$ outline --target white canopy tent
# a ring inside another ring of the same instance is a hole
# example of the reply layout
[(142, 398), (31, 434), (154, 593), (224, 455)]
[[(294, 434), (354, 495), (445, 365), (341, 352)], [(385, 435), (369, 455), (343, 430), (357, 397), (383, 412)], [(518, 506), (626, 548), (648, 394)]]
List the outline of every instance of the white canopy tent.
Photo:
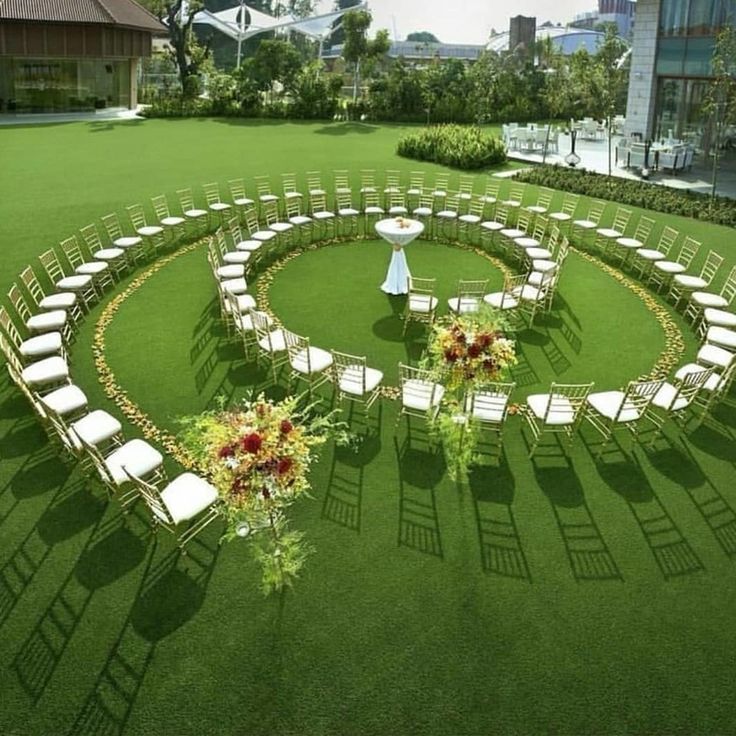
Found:
[[(334, 24), (348, 11), (367, 9), (367, 2), (350, 8), (305, 18), (297, 18), (291, 15), (275, 17), (249, 7), (244, 0), (239, 5), (216, 13), (205, 10), (197, 12), (193, 23), (209, 25), (238, 42), (237, 64), (240, 65), (242, 42), (261, 33), (279, 30), (293, 30), (320, 42), (320, 57), (322, 45), (334, 30)], [(184, 7), (182, 12), (186, 15), (187, 11)]]

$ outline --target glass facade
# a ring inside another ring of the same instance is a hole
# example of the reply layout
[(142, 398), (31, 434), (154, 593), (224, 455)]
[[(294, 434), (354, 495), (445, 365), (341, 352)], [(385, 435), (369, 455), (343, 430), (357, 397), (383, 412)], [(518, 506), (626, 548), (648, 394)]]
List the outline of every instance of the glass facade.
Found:
[(129, 107), (131, 90), (131, 65), (129, 60), (22, 58), (0, 57), (0, 112), (57, 112), (90, 110), (108, 107)]
[(707, 154), (712, 145), (712, 122), (708, 114), (704, 112), (704, 104), (712, 69), (712, 58), (717, 32), (727, 24), (736, 22), (736, 0), (661, 0), (659, 22), (656, 67), (657, 84), (654, 128), (653, 134), (656, 139), (671, 138), (687, 140), (698, 150)]

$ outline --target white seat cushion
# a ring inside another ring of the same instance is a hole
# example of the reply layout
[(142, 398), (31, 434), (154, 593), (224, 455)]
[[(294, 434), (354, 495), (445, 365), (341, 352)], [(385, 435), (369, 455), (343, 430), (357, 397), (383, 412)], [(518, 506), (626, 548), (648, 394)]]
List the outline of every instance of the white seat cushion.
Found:
[(706, 308), (704, 311), (704, 316), (705, 322), (709, 325), (715, 325), (732, 328), (732, 327), (736, 327), (736, 314), (723, 310), (711, 308)]
[(241, 264), (232, 264), (226, 265), (217, 268), (217, 276), (221, 279), (232, 279), (243, 278), (245, 271), (245, 267)]
[(653, 397), (651, 404), (666, 411), (680, 411), (688, 406), (690, 401), (681, 395), (678, 395), (678, 390), (672, 383), (664, 382)]
[(95, 252), (93, 255), (94, 259), (105, 261), (111, 261), (122, 257), (125, 253), (125, 249), (117, 247), (119, 248), (104, 248)]
[(706, 335), (706, 342), (712, 344), (725, 348), (732, 351), (736, 350), (736, 330), (727, 329), (720, 326), (713, 326), (708, 328)]
[(47, 358), (29, 365), (21, 371), (21, 379), (30, 387), (40, 386), (45, 384), (58, 382), (69, 378), (69, 369), (66, 361), (60, 357), (56, 356)]
[(334, 213), (327, 211), (319, 211), (313, 213), (314, 219), (319, 220), (324, 220), (334, 218)]
[[(251, 310), (256, 308), (256, 301), (250, 294), (240, 294), (235, 296), (239, 315), (243, 314)], [(231, 311), (230, 301), (229, 300), (225, 302), (227, 311)]]
[(700, 348), (697, 354), (696, 361), (701, 364), (723, 368), (728, 368), (736, 356), (734, 353), (715, 345), (707, 344)]
[[(548, 271), (544, 272), (532, 271), (527, 278), (527, 286), (540, 287), (548, 284), (551, 280), (554, 271)], [(545, 296), (545, 292), (543, 290), (540, 294), (537, 287), (537, 293), (529, 292), (533, 294), (533, 299), (525, 299), (528, 301), (535, 301)]]
[(216, 202), (209, 204), (209, 209), (216, 212), (221, 212), (230, 209), (230, 204), (221, 202)]
[[(385, 213), (382, 207), (376, 206), (366, 206), (364, 210), (365, 214), (371, 214), (380, 215)], [(431, 210), (430, 210), (424, 214), (431, 214)], [(414, 210), (414, 214), (418, 214), (416, 210)], [(427, 207), (423, 209), (428, 209)]]
[(161, 222), (162, 225), (170, 227), (181, 225), (185, 222), (185, 218), (176, 216), (167, 216), (162, 219)]
[(86, 407), (88, 403), (87, 397), (80, 388), (74, 385), (66, 385), (42, 396), (40, 400), (45, 406), (60, 416), (65, 416), (69, 414), (74, 413)]
[(437, 298), (428, 295), (416, 294), (410, 294), (408, 307), (410, 312), (415, 312), (425, 314), (427, 314), (436, 309), (438, 302)]
[(459, 217), (459, 220), (465, 223), (472, 224), (476, 224), (480, 223), (481, 219), (478, 215), (470, 214), (464, 214)]
[(503, 223), (495, 221), (485, 221), (480, 224), (480, 227), (484, 229), (492, 232), (496, 232), (500, 231), (506, 227)]
[(568, 398), (557, 394), (535, 394), (527, 397), (527, 404), (531, 412), (539, 419), (544, 419), (548, 409), (548, 405), (552, 404), (546, 423), (550, 425), (563, 426), (572, 424), (575, 419), (575, 410)]
[(61, 292), (46, 296), (40, 301), (39, 306), (42, 309), (52, 310), (57, 309), (64, 310), (70, 308), (76, 304), (77, 296), (74, 292)]
[(427, 217), (432, 215), (432, 209), (429, 207), (418, 207), (413, 210), (413, 214), (416, 216), (423, 216)]
[(554, 261), (549, 259), (538, 259), (530, 254), (529, 255), (533, 258), (532, 265), (533, 270), (537, 272), (546, 273), (554, 272), (557, 268), (558, 264)]
[(511, 228), (505, 227), (499, 232), (505, 237), (513, 240), (519, 238), (526, 237), (526, 232), (517, 228)]
[(521, 287), (516, 287), (512, 292), (515, 297), (522, 301), (539, 301), (545, 297), (545, 291), (539, 288), (538, 289), (539, 284), (533, 285), (535, 284), (528, 283)]
[(278, 329), (270, 332), (270, 345), (269, 343), (269, 339), (265, 336), (257, 342), (262, 350), (270, 352), (282, 352), (286, 350), (286, 345), (285, 336), (282, 329)]
[(298, 372), (307, 375), (322, 372), (331, 366), (333, 362), (332, 356), (329, 352), (319, 348), (310, 346), (308, 349), (302, 350), (290, 357), (290, 363), (293, 369)]
[(27, 320), (26, 326), (30, 332), (42, 332), (57, 331), (65, 326), (67, 319), (67, 315), (66, 311), (60, 310), (55, 310), (37, 314)]
[(636, 251), (636, 255), (641, 258), (645, 260), (655, 261), (664, 259), (665, 255), (655, 249), (651, 249), (641, 248)]
[(147, 225), (136, 229), (136, 232), (140, 235), (145, 237), (149, 237), (157, 235), (163, 233), (163, 229), (161, 226)]
[(80, 438), (90, 445), (95, 446), (110, 439), (122, 431), (121, 423), (113, 416), (104, 410), (95, 410), (71, 424), (68, 433), (69, 440), (76, 449), (81, 450), (82, 446)]
[(113, 242), (113, 246), (125, 249), (131, 248), (138, 245), (142, 242), (142, 238), (137, 236), (125, 236), (117, 238)]
[(554, 212), (549, 214), (549, 217), (557, 221), (568, 221), (573, 217), (569, 214), (564, 212)]
[(297, 199), (302, 197), (303, 196), (301, 192), (295, 191), (289, 191), (284, 193), (284, 198), (288, 200), (291, 199)]
[(280, 233), (286, 232), (290, 230), (294, 227), (293, 223), (287, 222), (277, 222), (270, 225), (269, 228), (275, 232)]
[(258, 231), (252, 234), (252, 238), (259, 241), (266, 242), (277, 236), (277, 234), (275, 231), (267, 230), (265, 231)]
[[(472, 408), (472, 417), (486, 422), (499, 423), (503, 421), (508, 400), (508, 396), (504, 394), (491, 393), (487, 394), (476, 395)], [(470, 402), (466, 402), (465, 412), (470, 411)]]
[(339, 380), (339, 387), (340, 391), (353, 395), (360, 396), (364, 395), (363, 384), (365, 379), (365, 393), (370, 393), (379, 385), (383, 378), (383, 373), (375, 369), (358, 365), (348, 366), (342, 371)]
[(549, 250), (542, 248), (533, 247), (525, 249), (525, 253), (527, 257), (533, 260), (546, 261), (550, 261), (551, 263), (552, 254)]
[(218, 498), (218, 492), (210, 483), (196, 475), (188, 472), (180, 475), (161, 492), (161, 498), (175, 524), (192, 519), (215, 502)]
[(490, 306), (499, 309), (513, 309), (517, 307), (519, 303), (517, 298), (504, 292), (496, 292), (485, 295), (482, 300)]
[(312, 218), (304, 215), (297, 215), (289, 218), (289, 222), (296, 226), (300, 226), (308, 224), (312, 222)]
[(590, 220), (574, 220), (573, 223), (573, 227), (584, 229), (593, 229), (597, 228), (598, 223)]
[(62, 336), (58, 331), (54, 331), (30, 338), (22, 342), (19, 347), (19, 351), (22, 356), (28, 358), (36, 358), (60, 352), (62, 345)]
[(679, 274), (674, 276), (674, 282), (683, 289), (692, 290), (701, 289), (705, 288), (708, 284), (705, 280), (699, 277), (686, 274)]
[(691, 296), (691, 301), (701, 307), (722, 308), (728, 306), (728, 301), (720, 295), (701, 291), (695, 291)]
[(448, 210), (444, 210), (437, 213), (436, 216), (445, 219), (454, 219), (458, 217), (458, 213), (456, 211)]
[(626, 237), (620, 237), (616, 239), (616, 243), (621, 246), (628, 249), (638, 249), (642, 248), (642, 242), (634, 238)]
[(532, 237), (521, 236), (523, 237), (514, 238), (514, 244), (519, 247), (524, 249), (531, 248), (535, 248), (540, 246), (540, 242)]
[(596, 230), (596, 234), (602, 237), (613, 239), (617, 239), (622, 237), (622, 233), (612, 228), (599, 228)]
[(240, 207), (254, 204), (254, 200), (247, 197), (240, 197), (233, 200), (235, 205)]
[[(410, 379), (403, 384), (402, 389), (402, 403), (405, 407), (421, 411), (427, 411), (438, 407), (444, 394), (444, 387), (439, 384), (434, 384), (430, 382), (419, 379)], [(434, 397), (432, 397), (432, 392), (434, 386)]]
[(251, 239), (247, 240), (241, 241), (236, 244), (236, 250), (241, 251), (246, 251), (253, 252), (257, 250), (262, 247), (262, 242), (256, 240), (252, 240)]
[(248, 262), (251, 256), (251, 251), (231, 251), (233, 252), (228, 252), (223, 255), (223, 259), (224, 263), (229, 264), (244, 264)]
[(455, 297), (448, 299), (449, 309), (456, 313), (469, 313), (478, 311), (480, 303), (480, 300), (474, 297)]
[(654, 262), (654, 268), (664, 273), (675, 274), (681, 273), (685, 271), (685, 267), (682, 265), (676, 262), (664, 260), (660, 260)]
[(232, 278), (230, 279), (225, 279), (219, 282), (220, 288), (227, 294), (244, 294), (247, 290), (247, 281), (243, 278)]
[(207, 214), (208, 211), (196, 208), (195, 208), (184, 211), (184, 216), (191, 218), (197, 218), (208, 215)]
[(641, 412), (634, 404), (627, 400), (627, 404), (621, 408), (625, 399), (625, 393), (622, 391), (609, 391), (593, 393), (587, 397), (588, 404), (594, 408), (600, 414), (610, 420), (614, 420), (620, 408), (621, 412), (616, 421), (623, 423), (639, 420)]
[(75, 273), (82, 275), (97, 275), (105, 271), (109, 268), (109, 264), (102, 261), (93, 261), (91, 262), (83, 263), (75, 269)]
[(531, 205), (524, 208), (529, 212), (537, 214), (542, 214), (547, 212), (547, 208), (543, 206), (539, 205)]
[(497, 202), (497, 198), (490, 195), (483, 195), (479, 197), (479, 200), (486, 203), (493, 204)]
[(81, 275), (78, 274), (65, 277), (55, 283), (56, 288), (63, 290), (67, 290), (76, 291), (86, 289), (90, 284), (93, 278), (89, 275)]
[(405, 215), (408, 213), (408, 209), (406, 207), (399, 205), (395, 205), (390, 207), (388, 211), (390, 215)]
[(163, 463), (163, 456), (153, 447), (145, 441), (138, 439), (132, 439), (111, 453), (104, 461), (106, 466), (116, 485), (120, 486), (130, 481), (124, 470), (124, 466), (132, 474), (138, 477), (144, 478)]

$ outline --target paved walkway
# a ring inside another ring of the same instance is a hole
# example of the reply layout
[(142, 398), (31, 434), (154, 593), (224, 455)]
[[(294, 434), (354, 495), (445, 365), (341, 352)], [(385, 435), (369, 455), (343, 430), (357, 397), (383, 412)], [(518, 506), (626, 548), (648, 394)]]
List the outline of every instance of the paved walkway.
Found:
[[(655, 184), (707, 194), (711, 192), (712, 171), (708, 164), (696, 162), (691, 171), (681, 172), (674, 176), (669, 173), (652, 171), (648, 181)], [(578, 167), (601, 173), (608, 173), (608, 149), (607, 140), (593, 141), (576, 140), (576, 153), (582, 158)], [(727, 159), (723, 159), (718, 175), (717, 194), (736, 199), (736, 160), (732, 152)], [(570, 136), (560, 135), (560, 150), (558, 154), (548, 154), (545, 162), (551, 164), (564, 164), (564, 157), (570, 150)], [(635, 180), (642, 180), (638, 170), (617, 167), (615, 163), (615, 145), (612, 149), (612, 175)], [(511, 150), (508, 157), (514, 160), (542, 163), (543, 157), (541, 153), (526, 153)]]

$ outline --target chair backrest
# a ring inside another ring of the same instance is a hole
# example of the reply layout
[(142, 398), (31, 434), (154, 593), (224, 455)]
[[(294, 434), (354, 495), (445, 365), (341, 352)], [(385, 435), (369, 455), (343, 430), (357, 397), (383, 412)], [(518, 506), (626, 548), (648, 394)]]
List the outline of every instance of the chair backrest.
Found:
[(283, 331), (289, 362), (293, 368), (298, 364), (302, 367), (306, 367), (306, 373), (312, 373), (311, 360), (310, 341), (308, 337), (298, 335), (288, 330), (284, 329)]
[(203, 190), (205, 195), (205, 199), (208, 205), (216, 204), (221, 202), (219, 186), (216, 182), (210, 182), (212, 183), (203, 184)]
[(337, 193), (350, 192), (351, 188), (350, 184), (349, 173), (347, 170), (333, 170), (334, 191)]
[(243, 218), (245, 222), (245, 226), (248, 232), (251, 237), (256, 231), (257, 233), (260, 229), (255, 209), (251, 207), (246, 210), (243, 214)]
[(409, 295), (422, 296), (431, 298), (434, 294), (436, 286), (436, 278), (425, 278), (410, 276), (408, 278), (408, 285)]
[(560, 244), (556, 259), (559, 268), (560, 268), (569, 254), (570, 244), (569, 239), (564, 235)]
[(516, 386), (515, 382), (492, 382), (466, 391), (464, 404), (466, 413), (473, 417), (477, 410), (482, 411), (487, 417), (488, 412), (497, 413), (499, 419), (481, 419), (481, 421), (492, 421), (499, 424), (504, 422), (507, 416), (511, 396)]
[(621, 233), (625, 233), (626, 228), (632, 215), (632, 211), (622, 207), (618, 207), (615, 214), (613, 222), (613, 229)]
[(459, 300), (472, 299), (478, 300), (482, 298), (487, 292), (488, 279), (482, 280), (461, 280), (458, 281), (457, 295)]
[(537, 199), (536, 205), (540, 207), (549, 208), (551, 203), (553, 194), (552, 190), (542, 187), (544, 188), (540, 188)]
[(472, 196), (474, 183), (474, 178), (469, 176), (460, 176), (458, 184), (458, 193), (461, 195), (468, 195)]
[(409, 189), (416, 191), (422, 191), (424, 187), (425, 177), (425, 172), (419, 171), (411, 171), (409, 177)]
[[(124, 236), (117, 213), (111, 213), (101, 217), (101, 220), (110, 240), (114, 241)], [(191, 205), (185, 209), (192, 209)]]
[(123, 470), (141, 498), (142, 498), (153, 515), (166, 525), (173, 527), (175, 523), (161, 495), (159, 488), (155, 485), (144, 480), (129, 471), (127, 467), (123, 466)]
[(152, 207), (159, 221), (170, 216), (170, 212), (168, 202), (164, 195), (159, 195), (151, 198)]
[(655, 223), (654, 220), (643, 215), (638, 221), (636, 229), (634, 233), (633, 238), (645, 246), (653, 228)]
[(360, 182), (361, 190), (366, 191), (375, 191), (376, 187), (375, 180), (375, 170), (362, 169), (360, 172)]
[(519, 212), (517, 220), (516, 229), (526, 232), (530, 231), (529, 230), (532, 218), (532, 214), (525, 210)]
[(657, 245), (656, 250), (665, 257), (667, 257), (678, 238), (680, 234), (678, 230), (668, 226), (665, 226), (662, 231)]
[(586, 219), (590, 221), (595, 223), (599, 223), (606, 206), (606, 202), (595, 200), (590, 205)]
[(268, 352), (272, 352), (273, 345), (271, 337), (272, 327), (271, 323), (265, 313), (258, 311), (251, 311), (250, 314), (257, 339), (259, 343), (259, 347), (263, 348), (261, 344), (264, 339), (268, 347)]
[(558, 225), (553, 221), (549, 230), (549, 234), (547, 242), (547, 249), (550, 250), (554, 254), (560, 243), (562, 237), (562, 233)]
[(540, 216), (535, 220), (532, 233), (532, 237), (540, 243), (544, 240), (548, 224), (547, 218)]
[(384, 186), (385, 190), (395, 189), (400, 187), (400, 179), (401, 175), (399, 170), (385, 170)]
[(22, 341), (21, 337), (7, 310), (2, 306), (0, 306), (0, 331), (6, 335), (8, 339), (13, 343), (15, 349), (18, 349)]
[(312, 213), (328, 211), (327, 210), (326, 194), (320, 194), (310, 193), (310, 208)]
[(708, 254), (701, 270), (700, 277), (708, 284), (710, 284), (718, 271), (724, 259), (721, 255), (712, 250)]
[(344, 190), (336, 194), (336, 198), (337, 208), (340, 210), (353, 209), (352, 196), (350, 192)]
[(33, 302), (36, 308), (45, 295), (38, 280), (33, 271), (30, 265), (21, 272), (20, 277), (25, 287)]
[(576, 211), (579, 201), (579, 195), (573, 194), (568, 194), (564, 196), (561, 208), (561, 212), (569, 215), (572, 217)]
[[(282, 181), (282, 188), (284, 195), (292, 193), (298, 193), (296, 181), (296, 177), (294, 173), (286, 173), (281, 175)], [(292, 197), (288, 198), (291, 199)]]
[(83, 240), (90, 252), (95, 252), (102, 249), (103, 247), (99, 232), (97, 226), (93, 223), (79, 229)]
[(500, 187), (498, 183), (488, 180), (486, 184), (485, 191), (483, 196), (487, 198), (487, 200), (490, 199), (497, 200)]
[(432, 192), (427, 190), (423, 190), (419, 197), (418, 207), (429, 209), (430, 211), (434, 211), (434, 206), (435, 198)]
[(652, 400), (665, 382), (661, 379), (644, 379), (640, 380), (630, 381), (624, 393), (624, 398), (619, 407), (613, 421), (619, 422), (623, 414), (628, 414), (633, 411), (637, 421), (643, 417)]
[(144, 211), (141, 205), (136, 204), (126, 207), (127, 212), (134, 229), (138, 229), (146, 226), (146, 220)]
[(506, 200), (513, 202), (521, 203), (523, 198), (524, 190), (524, 186), (517, 184), (511, 184), (509, 194)]
[(0, 332), (0, 351), (4, 356), (8, 364), (9, 369), (12, 369), (11, 374), (15, 383), (19, 385), (24, 385), (22, 378), (22, 374), (23, 368), (20, 360), (13, 346), (9, 341), (10, 338), (5, 336), (4, 332)]
[(106, 464), (102, 454), (97, 447), (89, 443), (71, 428), (69, 432), (73, 432), (76, 436), (78, 441), (84, 452), (95, 468), (101, 480), (107, 487), (111, 494), (117, 491), (118, 486), (111, 474)]
[(84, 263), (84, 259), (76, 235), (73, 235), (61, 241), (60, 246), (68, 262), (73, 269)]
[(434, 379), (432, 373), (428, 370), (399, 363), (399, 371), (400, 385), (402, 393), (402, 404), (405, 403), (406, 394), (409, 393), (415, 397), (419, 394), (425, 399), (428, 407), (433, 407), (436, 403), (438, 394), (441, 387)]
[(363, 194), (365, 207), (380, 207), (380, 200), (378, 192), (374, 191), (368, 191)]
[(277, 200), (270, 200), (263, 203), (262, 206), (261, 213), (267, 225), (271, 225), (279, 221), (279, 206)]
[(476, 216), (482, 219), (484, 217), (486, 204), (482, 199), (476, 198), (471, 201), (468, 210), (468, 214)]
[(506, 275), (504, 279), (504, 285), (501, 294), (501, 301), (498, 308), (503, 311), (517, 305), (519, 301), (518, 295), (523, 287), (527, 284), (528, 274), (516, 274), (514, 275)]
[(698, 394), (707, 380), (711, 377), (713, 371), (712, 367), (705, 368), (689, 372), (683, 376), (680, 380), (675, 380), (676, 391), (673, 395), (667, 410), (670, 411), (674, 410), (679, 411), (690, 405)]
[(301, 215), (302, 211), (302, 197), (286, 197), (285, 200), (285, 209), (287, 218), (295, 217)]
[(445, 193), (446, 195), (449, 185), (449, 178), (450, 178), (448, 174), (436, 174), (434, 181), (434, 192)]
[(390, 191), (387, 196), (389, 209), (394, 207), (401, 208), (406, 208), (406, 198), (405, 194), (401, 191)]
[(333, 373), (336, 387), (347, 373), (351, 384), (355, 384), (356, 388), (360, 388), (361, 395), (366, 393), (366, 356), (358, 356), (333, 350), (331, 352), (333, 360)]
[(508, 223), (509, 215), (509, 207), (500, 204), (496, 206), (495, 211), (493, 217), (493, 221), (505, 225)]
[[(544, 425), (555, 424), (575, 423), (578, 419), (582, 410), (585, 405), (585, 401), (593, 386), (593, 382), (580, 384), (564, 384), (552, 382), (548, 395), (548, 399), (543, 420)], [(573, 416), (569, 417), (572, 410)]]
[(241, 200), (246, 198), (246, 193), (244, 179), (242, 178), (228, 180), (228, 189), (233, 200)]
[(736, 264), (731, 270), (721, 289), (720, 294), (728, 303), (729, 305), (732, 304), (736, 295)]
[(270, 179), (267, 175), (262, 175), (260, 176), (255, 176), (254, 179), (256, 186), (257, 195), (260, 197), (266, 196), (273, 195)]
[(65, 273), (61, 263), (57, 255), (53, 249), (48, 249), (39, 256), (39, 260), (50, 281), (55, 283), (65, 277)]
[(448, 212), (453, 212), (457, 213), (459, 210), (460, 202), (459, 197), (456, 193), (446, 197), (442, 210)]
[(677, 262), (687, 269), (701, 247), (701, 243), (689, 236), (685, 238), (677, 258)]
[(309, 195), (324, 195), (325, 191), (322, 182), (321, 171), (307, 171), (306, 174), (307, 187)]

